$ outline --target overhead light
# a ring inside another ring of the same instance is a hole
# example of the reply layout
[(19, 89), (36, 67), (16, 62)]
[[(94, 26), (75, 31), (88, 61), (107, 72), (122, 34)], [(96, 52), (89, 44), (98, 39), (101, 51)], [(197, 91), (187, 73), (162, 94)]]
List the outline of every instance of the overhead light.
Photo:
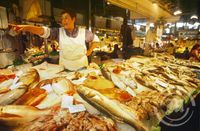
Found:
[(156, 0), (152, 0), (152, 4), (156, 4)]
[(149, 25), (150, 27), (154, 27), (154, 23), (150, 23)]
[(107, 1), (107, 5), (110, 5), (112, 3), (108, 2)]
[(165, 29), (165, 30), (168, 35), (170, 33), (170, 29), (168, 28)]
[(192, 19), (198, 19), (198, 16), (197, 15), (193, 15), (189, 18)]
[(174, 15), (178, 15), (182, 14), (182, 11), (179, 9), (175, 11), (174, 14)]

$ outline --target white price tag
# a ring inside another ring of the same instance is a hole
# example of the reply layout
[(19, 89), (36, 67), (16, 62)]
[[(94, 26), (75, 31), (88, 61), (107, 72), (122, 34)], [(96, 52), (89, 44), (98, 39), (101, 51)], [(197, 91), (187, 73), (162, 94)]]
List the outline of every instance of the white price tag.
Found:
[(83, 83), (86, 79), (87, 78), (83, 77), (77, 80), (73, 80), (72, 83), (77, 85), (82, 84), (83, 84)]
[(62, 84), (57, 83), (53, 83), (52, 86), (53, 89), (55, 93), (61, 95), (65, 94), (66, 90), (66, 88), (64, 88), (60, 85)]
[(20, 69), (16, 74), (16, 76), (21, 76), (23, 73), (22, 69), (21, 71)]
[(86, 111), (86, 109), (83, 104), (76, 104), (78, 105), (73, 105), (68, 107), (70, 113), (75, 113), (79, 112)]
[(52, 92), (52, 88), (51, 84), (47, 84), (47, 85), (41, 87), (41, 88), (46, 90), (48, 93), (51, 92)]
[(16, 84), (19, 79), (20, 78), (16, 76), (13, 81), (13, 85)]
[(157, 79), (156, 78), (156, 83), (163, 87), (166, 87), (164, 88), (168, 87), (168, 84), (161, 81)]
[(69, 108), (69, 106), (73, 106), (73, 96), (63, 95), (62, 97), (61, 108)]
[(101, 73), (100, 70), (94, 70), (94, 71), (97, 75)]

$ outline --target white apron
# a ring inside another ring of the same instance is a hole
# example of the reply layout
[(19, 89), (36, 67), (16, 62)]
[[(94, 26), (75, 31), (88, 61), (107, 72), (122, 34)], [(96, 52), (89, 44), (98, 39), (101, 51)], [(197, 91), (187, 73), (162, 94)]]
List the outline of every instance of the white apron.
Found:
[(79, 28), (78, 34), (76, 38), (74, 38), (67, 36), (67, 35), (64, 28), (59, 28), (59, 41), (60, 49), (59, 60), (59, 64), (65, 67), (65, 69), (72, 70), (72, 71), (77, 70), (88, 65), (88, 60), (86, 55), (87, 49), (85, 43), (85, 29), (83, 29)]

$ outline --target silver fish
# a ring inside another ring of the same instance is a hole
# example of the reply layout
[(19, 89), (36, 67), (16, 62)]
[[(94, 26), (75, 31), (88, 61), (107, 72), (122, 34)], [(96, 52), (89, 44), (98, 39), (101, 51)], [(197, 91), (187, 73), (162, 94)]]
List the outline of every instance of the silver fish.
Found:
[(0, 123), (1, 125), (14, 126), (18, 126), (31, 121), (42, 116), (43, 115), (49, 114), (50, 112), (50, 110), (40, 110), (34, 107), (30, 106), (14, 105), (9, 105), (5, 106), (0, 106)]
[(27, 86), (25, 85), (21, 85), (21, 86), (8, 92), (1, 95), (0, 98), (0, 105), (7, 105), (13, 103), (15, 101), (24, 94), (27, 90)]
[(39, 78), (39, 74), (36, 69), (33, 68), (31, 69), (23, 74), (21, 74), (23, 75), (19, 77), (19, 82), (21, 82), (26, 85), (32, 87), (35, 83), (39, 81), (40, 77)]
[(122, 120), (128, 123), (133, 126), (138, 130), (142, 131), (147, 130), (141, 122), (137, 118), (136, 112), (135, 112), (130, 108), (129, 107), (118, 102), (110, 99), (106, 97), (97, 91), (81, 85), (82, 86), (78, 86), (77, 89), (78, 93), (79, 93), (92, 103), (109, 114), (115, 119), (118, 120)]

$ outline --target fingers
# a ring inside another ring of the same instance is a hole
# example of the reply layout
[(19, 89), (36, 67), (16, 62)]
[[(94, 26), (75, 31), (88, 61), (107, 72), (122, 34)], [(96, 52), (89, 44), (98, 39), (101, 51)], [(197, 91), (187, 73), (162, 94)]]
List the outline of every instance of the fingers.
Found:
[(13, 30), (19, 33), (19, 32), (23, 31), (24, 27), (23, 25), (19, 25), (11, 24), (7, 24), (10, 26), (11, 30)]
[(18, 32), (18, 33), (22, 31), (23, 31), (24, 27), (15, 27), (15, 29), (14, 30)]
[(24, 27), (23, 26), (19, 27), (21, 26), (16, 26), (12, 28), (14, 29), (14, 30), (18, 32), (22, 31)]

